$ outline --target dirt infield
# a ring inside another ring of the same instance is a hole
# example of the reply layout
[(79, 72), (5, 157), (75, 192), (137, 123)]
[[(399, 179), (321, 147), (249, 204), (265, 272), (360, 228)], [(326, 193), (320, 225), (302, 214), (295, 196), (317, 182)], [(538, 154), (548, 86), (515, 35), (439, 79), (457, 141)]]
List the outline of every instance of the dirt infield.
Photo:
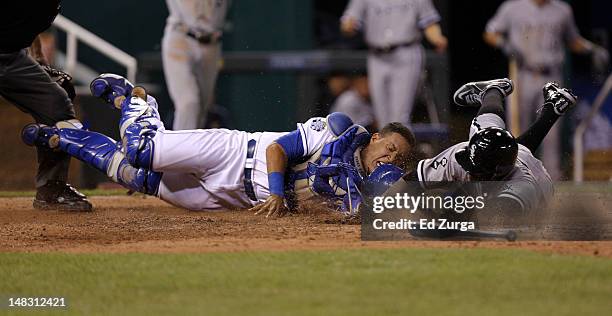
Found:
[(360, 240), (360, 226), (340, 224), (336, 215), (318, 212), (294, 215), (279, 219), (268, 219), (254, 215), (247, 211), (191, 212), (176, 208), (154, 198), (118, 196), (112, 197), (95, 197), (91, 199), (97, 209), (91, 213), (75, 213), (51, 211), (38, 211), (31, 209), (31, 198), (0, 198), (0, 251), (35, 252), (59, 251), (64, 252), (205, 252), (227, 251), (374, 248), (521, 248), (540, 251), (565, 254), (579, 254), (612, 257), (612, 241), (586, 241), (582, 242), (554, 241), (523, 241), (511, 243), (499, 241), (432, 241), (414, 240), (398, 242), (364, 242)]

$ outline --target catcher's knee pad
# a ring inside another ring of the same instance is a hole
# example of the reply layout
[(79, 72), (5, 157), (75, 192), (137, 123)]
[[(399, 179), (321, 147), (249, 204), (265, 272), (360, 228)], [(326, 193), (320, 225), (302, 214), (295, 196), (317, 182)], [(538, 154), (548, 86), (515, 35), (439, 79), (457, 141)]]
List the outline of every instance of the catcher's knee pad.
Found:
[(36, 146), (48, 148), (54, 148), (58, 146), (56, 144), (52, 145), (52, 138), (55, 140), (58, 134), (58, 129), (54, 127), (41, 124), (32, 123), (27, 125), (22, 129), (21, 134), (22, 141), (29, 146)]
[(113, 157), (106, 174), (116, 182), (131, 190), (151, 195), (157, 195), (158, 190), (162, 175), (162, 173), (156, 172), (142, 168), (136, 168), (128, 162), (123, 153), (118, 151)]
[(138, 124), (131, 124), (125, 131), (123, 139), (126, 157), (130, 164), (135, 167), (138, 168), (152, 169), (153, 156), (154, 152), (154, 145), (153, 138), (157, 131), (145, 123), (144, 125)]
[(49, 126), (42, 124), (34, 123), (26, 125), (21, 132), (22, 141), (27, 145), (32, 146), (36, 146), (48, 148), (55, 148), (58, 146), (59, 134), (59, 130), (63, 128), (76, 129), (82, 129), (83, 127), (80, 121), (74, 119), (70, 120), (57, 122), (55, 126)]

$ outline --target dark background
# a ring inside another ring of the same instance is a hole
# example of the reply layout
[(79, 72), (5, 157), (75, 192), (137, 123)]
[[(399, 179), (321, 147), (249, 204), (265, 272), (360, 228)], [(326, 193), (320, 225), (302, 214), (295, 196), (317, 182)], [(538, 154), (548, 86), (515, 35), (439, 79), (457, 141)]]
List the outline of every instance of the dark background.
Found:
[[(348, 0), (272, 0), (268, 1), (248, 0), (235, 0), (230, 8), (223, 46), (225, 51), (272, 51), (326, 49), (363, 49), (363, 43), (358, 38), (348, 39), (341, 37), (338, 30), (338, 19), (346, 6)], [(265, 73), (221, 74), (217, 88), (217, 102), (230, 110), (230, 127), (251, 130), (276, 130), (293, 129), (295, 121), (315, 113), (311, 98), (303, 96), (322, 93), (321, 81), (325, 81), (325, 73), (310, 80), (311, 84), (305, 84), (303, 78), (294, 73)], [(486, 23), (503, 1), (499, 0), (435, 0), (434, 4), (441, 14), (443, 32), (449, 39), (447, 72), (449, 91), (443, 91), (447, 95), (464, 82), (507, 76), (507, 61), (502, 54), (486, 45), (481, 38)], [(159, 52), (167, 10), (164, 1), (133, 0), (129, 1), (110, 0), (95, 3), (73, 0), (64, 0), (62, 14), (136, 57)], [(569, 1), (574, 11), (577, 24), (582, 35), (590, 39), (601, 39), (604, 32), (609, 39), (612, 21), (608, 16), (612, 9), (611, 1), (593, 0), (589, 1)], [(81, 44), (79, 58), (99, 72), (124, 72), (121, 68)], [(581, 78), (589, 82), (589, 64), (585, 57), (573, 55), (567, 67), (567, 78), (570, 85)], [(163, 115), (167, 118), (172, 116), (172, 106), (164, 90), (163, 74), (159, 71), (149, 73), (139, 79), (157, 83), (162, 90), (158, 93)], [(451, 120), (451, 130), (458, 130), (462, 134), (461, 118), (467, 118), (473, 113), (465, 112), (458, 113), (455, 108), (442, 105), (442, 110), (447, 111)], [(152, 69), (156, 65), (146, 65)]]

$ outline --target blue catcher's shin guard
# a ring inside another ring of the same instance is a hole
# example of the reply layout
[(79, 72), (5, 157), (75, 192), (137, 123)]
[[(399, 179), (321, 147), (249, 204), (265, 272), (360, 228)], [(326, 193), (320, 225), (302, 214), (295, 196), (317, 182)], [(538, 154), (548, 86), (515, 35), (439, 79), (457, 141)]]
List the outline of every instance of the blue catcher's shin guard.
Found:
[(161, 173), (134, 167), (130, 165), (125, 156), (120, 150), (119, 144), (112, 139), (102, 134), (90, 131), (75, 129), (59, 129), (57, 132), (59, 136), (59, 142), (58, 147), (63, 151), (97, 169), (105, 173), (116, 182), (132, 190), (147, 194), (156, 195), (161, 178)]

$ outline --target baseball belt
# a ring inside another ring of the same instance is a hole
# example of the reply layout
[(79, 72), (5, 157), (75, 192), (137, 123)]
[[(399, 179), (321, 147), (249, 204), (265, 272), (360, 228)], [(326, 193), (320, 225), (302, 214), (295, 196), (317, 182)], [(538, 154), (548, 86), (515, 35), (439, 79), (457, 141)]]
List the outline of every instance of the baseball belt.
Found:
[(552, 67), (546, 66), (535, 67), (526, 65), (519, 65), (519, 69), (537, 74), (547, 76), (554, 74), (558, 72), (558, 70)]
[(194, 31), (189, 29), (186, 33), (186, 35), (194, 39), (200, 43), (201, 44), (213, 44), (217, 43), (221, 41), (221, 36), (213, 33), (211, 34), (206, 34), (199, 32)]
[(181, 23), (173, 25), (173, 29), (177, 30), (183, 33), (189, 37), (197, 41), (201, 44), (215, 44), (221, 42), (222, 37), (221, 33), (215, 32), (211, 33), (202, 31), (197, 29), (191, 28)]
[(257, 141), (254, 139), (248, 140), (247, 150), (247, 154), (245, 166), (244, 171), (244, 183), (245, 191), (248, 197), (253, 201), (258, 201), (255, 192), (253, 182), (254, 155)]
[(399, 48), (412, 46), (413, 45), (417, 43), (417, 41), (411, 41), (407, 42), (394, 44), (391, 44), (383, 46), (369, 46), (369, 51), (375, 54), (386, 54), (390, 53)]

